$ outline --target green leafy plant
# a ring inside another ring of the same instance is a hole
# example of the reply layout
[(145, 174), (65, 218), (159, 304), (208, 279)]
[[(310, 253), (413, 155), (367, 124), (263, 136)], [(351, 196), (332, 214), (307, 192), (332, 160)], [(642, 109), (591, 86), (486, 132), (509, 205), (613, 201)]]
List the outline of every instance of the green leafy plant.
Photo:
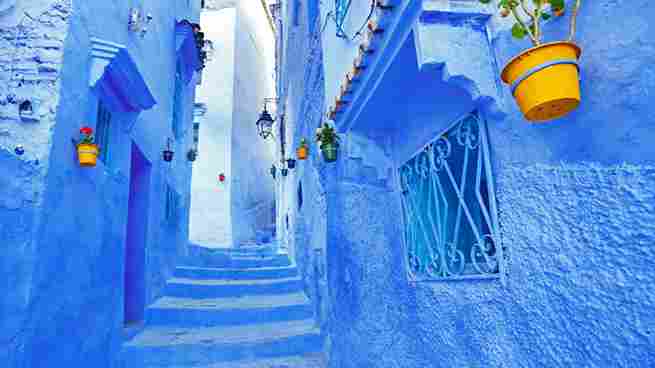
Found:
[(308, 142), (305, 138), (301, 138), (299, 145), (299, 147), (301, 147), (308, 148), (309, 146)]
[(538, 47), (542, 42), (542, 22), (546, 21), (554, 17), (561, 16), (565, 14), (567, 7), (572, 9), (568, 41), (572, 41), (575, 36), (578, 12), (581, 4), (581, 0), (478, 0), (485, 5), (493, 2), (497, 3), (501, 17), (507, 17), (511, 15), (514, 19), (515, 23), (512, 28), (512, 34), (515, 38), (522, 39), (528, 36), (533, 44)]
[(339, 138), (334, 127), (330, 126), (328, 123), (324, 123), (321, 127), (317, 128), (316, 133), (316, 141), (320, 143), (321, 147), (331, 145), (339, 146)]

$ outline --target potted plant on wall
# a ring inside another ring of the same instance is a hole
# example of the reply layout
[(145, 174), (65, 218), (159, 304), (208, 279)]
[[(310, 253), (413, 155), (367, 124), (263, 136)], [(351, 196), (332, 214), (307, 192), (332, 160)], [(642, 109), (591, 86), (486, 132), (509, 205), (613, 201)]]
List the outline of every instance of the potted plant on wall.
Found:
[(306, 139), (302, 138), (300, 142), (300, 144), (296, 151), (298, 160), (306, 160), (308, 156), (309, 152), (309, 145)]
[[(512, 36), (521, 39), (528, 37), (534, 46), (510, 60), (501, 73), (502, 80), (510, 86), (513, 95), (527, 120), (536, 122), (551, 120), (565, 115), (577, 108), (581, 99), (580, 94), (578, 60), (582, 51), (573, 41), (576, 30), (577, 15), (582, 0), (478, 0), (482, 3), (496, 2), (502, 17), (512, 17), (515, 22), (512, 28)], [(542, 27), (544, 22), (554, 17), (562, 16), (568, 7), (572, 9), (568, 39), (563, 41), (543, 43)]]
[(93, 129), (87, 126), (85, 126), (80, 129), (81, 139), (77, 143), (78, 161), (80, 166), (85, 167), (92, 167), (96, 166), (99, 149), (98, 145), (94, 143)]
[(162, 152), (163, 160), (166, 162), (170, 162), (172, 161), (174, 156), (174, 152), (171, 147), (171, 141), (170, 137), (167, 141), (166, 149)]
[(316, 135), (316, 140), (319, 144), (320, 142), (320, 146), (325, 162), (335, 162), (337, 159), (337, 155), (339, 144), (339, 138), (334, 127), (330, 126), (328, 123), (324, 123), (321, 127), (317, 128)]

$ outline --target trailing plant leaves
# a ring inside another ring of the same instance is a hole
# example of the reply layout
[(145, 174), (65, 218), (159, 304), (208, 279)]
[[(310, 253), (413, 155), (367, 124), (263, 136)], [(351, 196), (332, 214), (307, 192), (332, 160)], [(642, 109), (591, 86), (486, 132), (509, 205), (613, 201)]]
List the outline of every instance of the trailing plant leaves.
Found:
[(517, 23), (515, 23), (511, 30), (512, 36), (518, 39), (522, 39), (527, 35), (527, 31), (526, 30), (521, 24)]

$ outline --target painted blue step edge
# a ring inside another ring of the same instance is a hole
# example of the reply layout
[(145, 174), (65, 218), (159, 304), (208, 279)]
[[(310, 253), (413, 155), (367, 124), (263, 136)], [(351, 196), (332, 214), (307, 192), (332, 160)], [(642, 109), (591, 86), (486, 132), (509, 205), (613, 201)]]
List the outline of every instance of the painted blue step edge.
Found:
[(317, 333), (312, 333), (258, 343), (208, 344), (173, 345), (155, 346), (126, 346), (122, 354), (123, 367), (128, 368), (169, 367), (175, 365), (188, 366), (257, 358), (272, 358), (317, 352), (322, 349), (322, 337)]
[(229, 326), (288, 321), (309, 319), (313, 317), (313, 310), (311, 304), (297, 304), (299, 305), (280, 306), (246, 309), (219, 309), (179, 308), (161, 308), (151, 307), (146, 310), (146, 320), (148, 325), (157, 326), (207, 327), (220, 326)]
[(238, 280), (250, 280), (268, 279), (294, 277), (298, 275), (298, 271), (296, 267), (283, 267), (265, 268), (243, 269), (206, 268), (198, 267), (190, 267), (180, 266), (175, 269), (175, 277), (194, 279), (215, 279)]
[(199, 299), (229, 297), (236, 297), (250, 295), (270, 295), (283, 294), (293, 292), (297, 292), (302, 290), (302, 282), (298, 277), (291, 279), (279, 279), (279, 281), (272, 283), (257, 283), (257, 281), (251, 283), (229, 284), (231, 283), (219, 284), (198, 284), (173, 281), (168, 282), (165, 289), (165, 295), (167, 296)]

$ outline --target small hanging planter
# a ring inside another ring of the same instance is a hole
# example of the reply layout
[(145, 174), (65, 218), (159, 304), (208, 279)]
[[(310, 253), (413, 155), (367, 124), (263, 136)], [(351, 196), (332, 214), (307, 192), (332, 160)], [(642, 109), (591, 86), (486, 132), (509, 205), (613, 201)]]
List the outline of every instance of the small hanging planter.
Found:
[(219, 174), (218, 178), (220, 183), (224, 183), (226, 179), (226, 177), (224, 173), (220, 173), (222, 174)]
[(282, 177), (286, 177), (288, 174), (288, 170), (287, 168), (283, 168), (280, 170)]
[(172, 151), (171, 146), (171, 139), (168, 139), (167, 141), (167, 145), (166, 149), (162, 152), (163, 160), (166, 162), (171, 162), (173, 159), (174, 155), (174, 151)]
[[(299, 146), (296, 151), (298, 161), (299, 160), (305, 160), (308, 158), (309, 150), (309, 146), (305, 138), (302, 138)], [(294, 164), (295, 166), (295, 161)]]
[(295, 169), (296, 165), (296, 160), (294, 159), (288, 159), (287, 161), (286, 159), (288, 169)]
[[(576, 109), (581, 101), (578, 61), (582, 51), (573, 41), (576, 30), (576, 22), (581, 0), (576, 0), (570, 20), (569, 36), (567, 41), (542, 43), (542, 23), (552, 18), (562, 16), (567, 8), (565, 0), (538, 0), (531, 2), (497, 0), (501, 17), (513, 17), (515, 21), (512, 31), (513, 36), (520, 39), (529, 37), (534, 46), (510, 60), (501, 73), (501, 79), (510, 86), (510, 90), (526, 119), (535, 122), (542, 122), (562, 117)], [(489, 3), (493, 0), (478, 0), (483, 3)], [(531, 20), (526, 23), (525, 18)]]
[(93, 129), (85, 126), (80, 129), (82, 136), (81, 140), (77, 144), (78, 162), (81, 167), (95, 167), (97, 163), (97, 159), (99, 152), (99, 147), (94, 142)]
[(325, 162), (334, 162), (337, 160), (338, 156), (338, 145), (333, 143), (329, 144), (321, 145), (321, 149)]
[(197, 158), (198, 154), (198, 153), (196, 150), (192, 149), (187, 152), (187, 157), (188, 161), (193, 162), (195, 162)]
[(316, 139), (320, 146), (325, 162), (334, 162), (337, 160), (338, 156), (339, 138), (334, 127), (330, 126), (327, 122), (322, 127), (318, 128), (316, 134)]
[(277, 169), (273, 164), (270, 169), (270, 173), (274, 180), (275, 178), (276, 180), (276, 175)]

